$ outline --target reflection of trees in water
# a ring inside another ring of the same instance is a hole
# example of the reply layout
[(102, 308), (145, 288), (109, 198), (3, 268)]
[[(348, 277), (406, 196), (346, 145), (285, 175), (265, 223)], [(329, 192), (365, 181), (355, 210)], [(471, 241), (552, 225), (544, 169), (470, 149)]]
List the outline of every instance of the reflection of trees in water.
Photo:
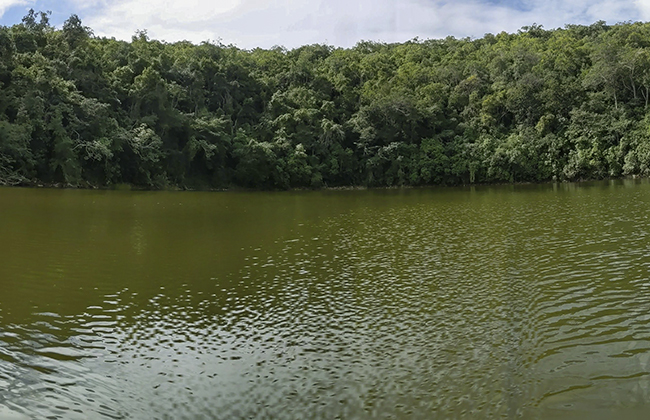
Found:
[(146, 248), (147, 244), (144, 231), (140, 221), (137, 218), (132, 225), (131, 234), (131, 240), (133, 249), (137, 255), (142, 255)]

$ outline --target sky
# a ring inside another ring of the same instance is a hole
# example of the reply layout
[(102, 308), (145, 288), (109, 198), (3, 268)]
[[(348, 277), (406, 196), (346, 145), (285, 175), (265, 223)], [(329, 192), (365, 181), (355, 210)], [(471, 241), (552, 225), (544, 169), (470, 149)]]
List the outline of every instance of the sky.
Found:
[(52, 12), (51, 23), (58, 27), (72, 14), (77, 14), (86, 26), (91, 27), (96, 35), (128, 40), (138, 30), (146, 30), (151, 38), (172, 42), (186, 40), (198, 43), (205, 41), (221, 42), (247, 49), (280, 46), (291, 48), (316, 43), (349, 47), (361, 40), (388, 42), (401, 42), (413, 39), (443, 38), (447, 36), (480, 38), (487, 33), (516, 32), (519, 28), (537, 23), (547, 29), (563, 27), (567, 24), (589, 24), (602, 20), (610, 24), (626, 21), (650, 20), (650, 0), (0, 0), (0, 25), (12, 25), (19, 22), (30, 8)]

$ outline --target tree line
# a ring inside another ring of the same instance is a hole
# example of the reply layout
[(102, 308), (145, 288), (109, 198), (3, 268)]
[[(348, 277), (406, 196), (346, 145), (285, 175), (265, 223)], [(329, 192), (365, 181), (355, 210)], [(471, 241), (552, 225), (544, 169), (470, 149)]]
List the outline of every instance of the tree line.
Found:
[(0, 27), (0, 184), (27, 185), (42, 183), (87, 187), (126, 183), (147, 188), (250, 188), (265, 189), (452, 184), (593, 179), (650, 174), (650, 23), (572, 25), (548, 31), (535, 24), (513, 33), (487, 34), (479, 39), (416, 39), (402, 43), (361, 42), (349, 49), (314, 44), (290, 50), (281, 47), (247, 50), (219, 43), (162, 42), (150, 39), (144, 30), (136, 33), (130, 42), (98, 37), (73, 14), (59, 29), (50, 25), (48, 13), (31, 11), (18, 25)]

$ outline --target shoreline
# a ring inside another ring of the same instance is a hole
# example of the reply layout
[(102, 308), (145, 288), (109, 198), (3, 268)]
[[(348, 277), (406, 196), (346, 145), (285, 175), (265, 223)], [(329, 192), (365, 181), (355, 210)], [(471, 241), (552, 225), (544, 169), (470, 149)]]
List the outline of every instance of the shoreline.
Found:
[(14, 184), (0, 184), (0, 187), (9, 188), (76, 190), (121, 191), (153, 192), (158, 191), (193, 192), (295, 192), (318, 191), (352, 191), (375, 190), (406, 190), (413, 189), (475, 187), (539, 185), (555, 184), (559, 185), (576, 183), (577, 184), (604, 181), (644, 180), (649, 178), (637, 175), (628, 175), (628, 176), (587, 179), (568, 180), (560, 181), (555, 180), (539, 181), (504, 182), (484, 183), (458, 184), (403, 185), (393, 186), (341, 186), (313, 188), (268, 189), (239, 187), (221, 188), (198, 188), (175, 186), (169, 186), (162, 188), (151, 188), (128, 184), (116, 184), (108, 186), (86, 185), (77, 185), (62, 183), (56, 183), (34, 182)]

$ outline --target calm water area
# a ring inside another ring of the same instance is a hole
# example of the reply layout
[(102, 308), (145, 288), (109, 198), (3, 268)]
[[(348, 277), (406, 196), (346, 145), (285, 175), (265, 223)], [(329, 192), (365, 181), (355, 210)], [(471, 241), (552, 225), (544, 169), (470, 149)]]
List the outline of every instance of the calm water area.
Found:
[(588, 183), (393, 190), (275, 192), (133, 192), (0, 188), (0, 419), (275, 419), (620, 418), (646, 418), (650, 410), (650, 182), (636, 179)]

